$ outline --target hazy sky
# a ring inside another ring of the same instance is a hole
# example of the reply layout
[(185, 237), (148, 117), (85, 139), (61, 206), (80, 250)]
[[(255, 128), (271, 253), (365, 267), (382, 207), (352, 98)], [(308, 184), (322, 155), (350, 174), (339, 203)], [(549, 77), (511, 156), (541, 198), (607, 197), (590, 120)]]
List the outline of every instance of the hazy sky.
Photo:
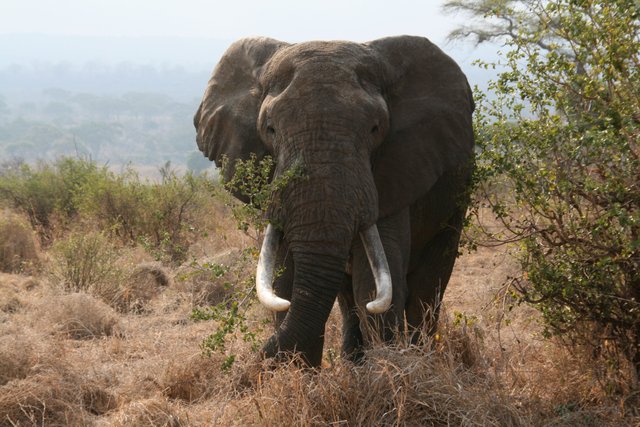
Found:
[(32, 33), (64, 35), (111, 36), (170, 36), (233, 39), (250, 35), (265, 35), (288, 41), (297, 41), (313, 39), (344, 39), (364, 41), (390, 35), (409, 34), (426, 36), (436, 42), (442, 42), (447, 33), (455, 26), (456, 17), (442, 15), (440, 11), (442, 0), (193, 0), (0, 0), (0, 34), (19, 34)]

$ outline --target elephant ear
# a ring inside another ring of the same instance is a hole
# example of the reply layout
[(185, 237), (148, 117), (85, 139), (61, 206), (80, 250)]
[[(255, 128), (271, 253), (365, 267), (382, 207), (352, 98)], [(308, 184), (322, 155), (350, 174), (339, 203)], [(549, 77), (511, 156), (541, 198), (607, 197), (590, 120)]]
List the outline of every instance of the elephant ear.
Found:
[(226, 168), (223, 178), (227, 181), (233, 177), (234, 171), (233, 165), (237, 159), (248, 160), (251, 153), (255, 153), (258, 159), (263, 158), (268, 152), (258, 135), (256, 124), (261, 102), (261, 89), (259, 83), (259, 77), (262, 69), (276, 51), (288, 44), (267, 38), (246, 38), (233, 43), (224, 54), (215, 68), (209, 81), (201, 103), (194, 117), (194, 123), (197, 133), (196, 138), (199, 150), (219, 167), (225, 157), (230, 161), (230, 167)]
[(443, 174), (457, 170), (468, 170), (472, 161), (474, 141), (471, 116), (474, 108), (471, 91), (465, 76), (455, 62), (427, 39), (420, 37), (400, 36), (381, 39), (368, 43), (369, 47), (378, 52), (387, 66), (384, 90), (390, 117), (390, 129), (386, 139), (375, 153), (373, 161), (374, 177), (379, 193), (380, 217), (385, 217), (411, 204), (427, 193)]

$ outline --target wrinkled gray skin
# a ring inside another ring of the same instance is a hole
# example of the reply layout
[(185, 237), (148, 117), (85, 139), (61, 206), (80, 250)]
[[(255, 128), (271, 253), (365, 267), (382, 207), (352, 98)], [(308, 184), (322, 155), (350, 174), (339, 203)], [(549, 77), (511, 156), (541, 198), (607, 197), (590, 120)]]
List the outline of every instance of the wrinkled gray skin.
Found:
[[(277, 258), (287, 271), (275, 281), (276, 294), (292, 301), (289, 311), (276, 314), (276, 331), (263, 348), (264, 357), (273, 357), (289, 351), (298, 351), (311, 367), (321, 363), (325, 323), (337, 297), (343, 314), (343, 353), (356, 360), (366, 339), (361, 330), (365, 304), (375, 298), (375, 284), (358, 232), (376, 223), (390, 267), (393, 285), (392, 307), (383, 315), (367, 315), (368, 321), (383, 325), (379, 332), (388, 340), (406, 321), (410, 329), (421, 327), (426, 307), (437, 308), (450, 276), (457, 253), (461, 225), (466, 208), (465, 193), (473, 163), (472, 96), (466, 78), (454, 61), (425, 38), (404, 36), (380, 39), (366, 44), (343, 42), (313, 42), (290, 44), (266, 38), (243, 39), (231, 45), (215, 69), (194, 119), (199, 149), (211, 160), (247, 159), (252, 152), (260, 158), (269, 154), (277, 161), (276, 176), (296, 164), (302, 165), (306, 179), (296, 180), (282, 191), (269, 219), (283, 226), (284, 237)], [(225, 177), (229, 178), (234, 171), (230, 167)]]

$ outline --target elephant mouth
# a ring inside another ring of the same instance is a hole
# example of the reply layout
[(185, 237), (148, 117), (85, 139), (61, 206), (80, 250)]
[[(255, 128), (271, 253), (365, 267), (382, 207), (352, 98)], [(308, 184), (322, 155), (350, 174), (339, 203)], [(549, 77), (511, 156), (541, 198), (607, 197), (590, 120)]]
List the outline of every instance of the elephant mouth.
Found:
[[(366, 304), (366, 308), (369, 313), (376, 314), (382, 313), (390, 308), (392, 297), (392, 284), (389, 266), (376, 225), (374, 224), (359, 233), (375, 280), (376, 290), (375, 299)], [(265, 236), (261, 247), (256, 274), (256, 288), (259, 301), (266, 307), (273, 311), (285, 311), (289, 309), (291, 302), (276, 295), (273, 286), (276, 268), (276, 256), (282, 235), (276, 228), (269, 224), (266, 229)]]

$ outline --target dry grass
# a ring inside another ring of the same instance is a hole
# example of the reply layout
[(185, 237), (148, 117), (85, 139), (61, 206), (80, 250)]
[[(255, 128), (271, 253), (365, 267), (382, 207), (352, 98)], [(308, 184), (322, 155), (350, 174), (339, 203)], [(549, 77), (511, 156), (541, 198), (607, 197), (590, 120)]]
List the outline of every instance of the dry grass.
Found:
[(233, 285), (239, 283), (251, 274), (254, 266), (253, 259), (243, 254), (240, 249), (227, 249), (211, 257), (205, 257), (179, 268), (176, 275), (176, 288), (190, 297), (191, 305), (195, 307), (209, 306), (218, 304), (233, 293)]
[(5, 272), (33, 271), (40, 263), (36, 237), (30, 226), (28, 221), (15, 214), (3, 210), (0, 214), (0, 271)]
[(261, 425), (347, 425), (351, 426), (390, 425), (522, 425), (523, 421), (513, 401), (494, 378), (469, 371), (444, 354), (422, 348), (412, 347), (381, 347), (368, 352), (366, 360), (362, 366), (354, 366), (346, 362), (340, 362), (317, 374), (291, 367), (263, 376), (253, 398), (257, 406)]
[(119, 329), (119, 319), (113, 309), (101, 301), (90, 295), (82, 293), (73, 293), (53, 297), (40, 304), (37, 322), (44, 330), (48, 329), (55, 333), (64, 335), (74, 339), (89, 339), (114, 335)]
[(181, 410), (174, 404), (161, 397), (156, 397), (133, 402), (130, 403), (121, 409), (111, 420), (109, 425), (113, 427), (145, 426), (166, 427), (177, 427), (189, 425), (186, 420), (186, 415), (183, 415)]
[(171, 279), (166, 269), (160, 264), (156, 262), (139, 263), (128, 276), (112, 300), (112, 305), (124, 312), (130, 312), (139, 314), (147, 311), (149, 302), (156, 297), (167, 287), (171, 284)]
[[(192, 307), (218, 301), (227, 294), (224, 282), (242, 279), (251, 272), (236, 250), (247, 242), (229, 232), (227, 240), (206, 239), (189, 251), (196, 259), (233, 268), (215, 281), (204, 273), (179, 280), (185, 272), (195, 271), (189, 265), (173, 268), (154, 263), (138, 249), (120, 249), (116, 267), (125, 273), (110, 307), (92, 286), (84, 293), (67, 293), (45, 274), (33, 277), (0, 273), (0, 425), (190, 426), (371, 425), (480, 425), (631, 426), (640, 424), (638, 393), (611, 397), (607, 384), (599, 382), (593, 374), (590, 356), (577, 350), (573, 354), (538, 336), (537, 312), (523, 306), (511, 306), (502, 286), (506, 277), (518, 273), (517, 267), (504, 252), (485, 248), (460, 258), (445, 297), (445, 306), (438, 335), (433, 341), (414, 347), (401, 339), (393, 346), (377, 345), (367, 351), (363, 364), (354, 365), (339, 358), (340, 316), (335, 308), (327, 325), (326, 354), (322, 369), (314, 373), (294, 365), (275, 367), (260, 363), (240, 333), (227, 341), (225, 353), (213, 353), (210, 358), (202, 357), (199, 346), (203, 338), (215, 330), (215, 322), (195, 322), (190, 319)], [(258, 328), (267, 313), (256, 307), (246, 314), (251, 328)], [(233, 353), (237, 361), (226, 371), (220, 369), (224, 360)], [(268, 325), (258, 338), (265, 339), (270, 332)]]

